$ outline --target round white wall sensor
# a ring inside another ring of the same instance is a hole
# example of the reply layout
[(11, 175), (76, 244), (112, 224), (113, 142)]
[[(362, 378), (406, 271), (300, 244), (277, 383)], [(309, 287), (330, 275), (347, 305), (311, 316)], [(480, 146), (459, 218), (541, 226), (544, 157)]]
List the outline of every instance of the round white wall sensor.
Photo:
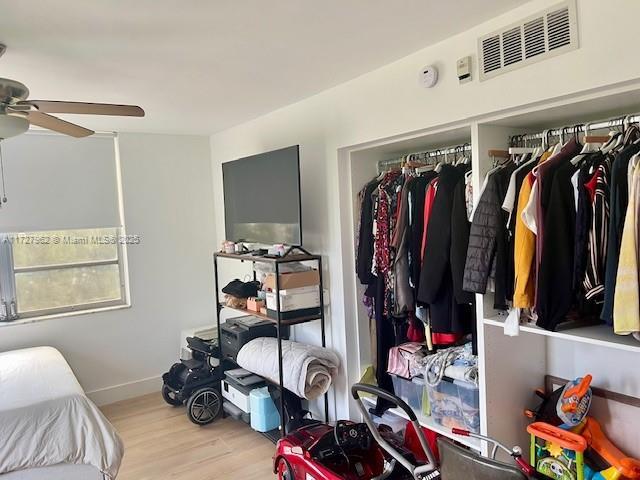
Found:
[(419, 78), (422, 85), (426, 88), (430, 88), (436, 85), (438, 78), (438, 71), (436, 67), (432, 65), (423, 68), (420, 72)]

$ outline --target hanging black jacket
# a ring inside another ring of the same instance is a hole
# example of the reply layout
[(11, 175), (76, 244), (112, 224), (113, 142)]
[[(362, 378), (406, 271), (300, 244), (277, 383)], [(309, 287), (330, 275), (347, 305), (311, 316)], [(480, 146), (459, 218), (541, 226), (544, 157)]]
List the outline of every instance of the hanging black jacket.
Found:
[(555, 330), (557, 325), (562, 322), (572, 306), (574, 297), (573, 290), (573, 269), (576, 215), (574, 191), (571, 178), (578, 168), (569, 161), (561, 163), (553, 173), (553, 177), (547, 180), (550, 187), (548, 206), (545, 217), (545, 234), (537, 286), (536, 309), (538, 316), (537, 325), (548, 330)]
[(411, 207), (411, 221), (409, 240), (409, 250), (410, 280), (416, 291), (419, 289), (419, 284), (421, 268), (421, 249), (424, 220), (424, 213), (425, 193), (428, 183), (438, 175), (433, 171), (428, 171), (414, 179), (410, 186), (410, 194), (412, 202)]
[(450, 260), (455, 301), (460, 304), (470, 304), (474, 302), (475, 297), (473, 293), (467, 292), (463, 289), (463, 282), (465, 263), (469, 240), (470, 224), (467, 214), (465, 192), (465, 183), (464, 178), (455, 186), (451, 215), (451, 241)]
[(439, 176), (437, 191), (428, 225), (425, 254), (421, 272), (420, 284), (418, 298), (420, 302), (429, 305), (432, 331), (436, 333), (458, 333), (465, 334), (471, 332), (471, 324), (473, 317), (473, 307), (466, 302), (462, 304), (458, 303), (454, 294), (454, 282), (452, 270), (456, 268), (452, 264), (452, 260), (461, 264), (462, 258), (458, 259), (452, 251), (453, 247), (452, 235), (458, 232), (460, 225), (453, 226), (452, 214), (457, 188), (460, 183), (464, 184), (464, 168), (444, 165)]
[(445, 281), (445, 272), (449, 269), (450, 263), (451, 235), (451, 216), (454, 194), (457, 183), (463, 179), (463, 173), (453, 166), (444, 165), (439, 176), (437, 191), (429, 220), (426, 241), (426, 245), (421, 274), (418, 296), (419, 301), (428, 304), (434, 303), (438, 298), (441, 287)]
[(357, 252), (356, 269), (358, 277), (362, 285), (369, 285), (373, 283), (375, 278), (372, 272), (372, 264), (374, 247), (373, 228), (373, 204), (372, 193), (379, 186), (379, 181), (376, 179), (366, 185), (363, 190), (363, 195), (360, 214), (359, 242), (357, 248)]
[(496, 287), (495, 308), (504, 308), (506, 292), (506, 270), (508, 263), (508, 254), (506, 236), (506, 224), (507, 218), (502, 206), (511, 174), (516, 167), (514, 163), (509, 163), (489, 177), (487, 184), (476, 209), (470, 229), (469, 244), (466, 256), (463, 284), (464, 291), (485, 294), (488, 280), (495, 260), (496, 274), (500, 276), (500, 291), (497, 278)]

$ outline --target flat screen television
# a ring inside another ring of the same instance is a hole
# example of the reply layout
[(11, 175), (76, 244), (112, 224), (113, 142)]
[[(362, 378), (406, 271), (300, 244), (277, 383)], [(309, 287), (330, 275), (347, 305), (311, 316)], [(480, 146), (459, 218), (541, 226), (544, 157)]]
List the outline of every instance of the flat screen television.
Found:
[(300, 177), (299, 168), (299, 145), (293, 146), (224, 163), (222, 167), (223, 173), (226, 239), (236, 242), (267, 244), (281, 243), (293, 246), (302, 246)]

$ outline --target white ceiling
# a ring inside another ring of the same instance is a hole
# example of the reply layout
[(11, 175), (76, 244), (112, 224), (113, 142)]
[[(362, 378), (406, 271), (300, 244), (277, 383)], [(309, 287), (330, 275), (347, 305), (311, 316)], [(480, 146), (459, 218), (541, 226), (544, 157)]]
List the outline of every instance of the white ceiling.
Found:
[(190, 133), (211, 133), (246, 121), (329, 88), (393, 61), (522, 4), (525, 0), (228, 0), (60, 0), (50, 1), (0, 0), (0, 43), (6, 43), (10, 50), (0, 60), (0, 76), (22, 81), (31, 89), (31, 98), (140, 104), (148, 112), (145, 119), (128, 119), (76, 117), (83, 125), (100, 130)]

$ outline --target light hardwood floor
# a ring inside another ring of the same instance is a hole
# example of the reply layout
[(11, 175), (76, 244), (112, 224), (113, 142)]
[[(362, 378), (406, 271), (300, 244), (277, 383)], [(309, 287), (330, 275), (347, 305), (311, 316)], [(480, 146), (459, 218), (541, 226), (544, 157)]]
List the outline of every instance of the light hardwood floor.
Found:
[(206, 480), (210, 479), (221, 480), (273, 480), (271, 458), (275, 450), (275, 445), (245, 424), (231, 419), (220, 419), (207, 427), (198, 427), (188, 420), (185, 407), (172, 407), (164, 403), (160, 394), (153, 394), (101, 407), (103, 412), (119, 432), (125, 444), (125, 457), (117, 480)]

